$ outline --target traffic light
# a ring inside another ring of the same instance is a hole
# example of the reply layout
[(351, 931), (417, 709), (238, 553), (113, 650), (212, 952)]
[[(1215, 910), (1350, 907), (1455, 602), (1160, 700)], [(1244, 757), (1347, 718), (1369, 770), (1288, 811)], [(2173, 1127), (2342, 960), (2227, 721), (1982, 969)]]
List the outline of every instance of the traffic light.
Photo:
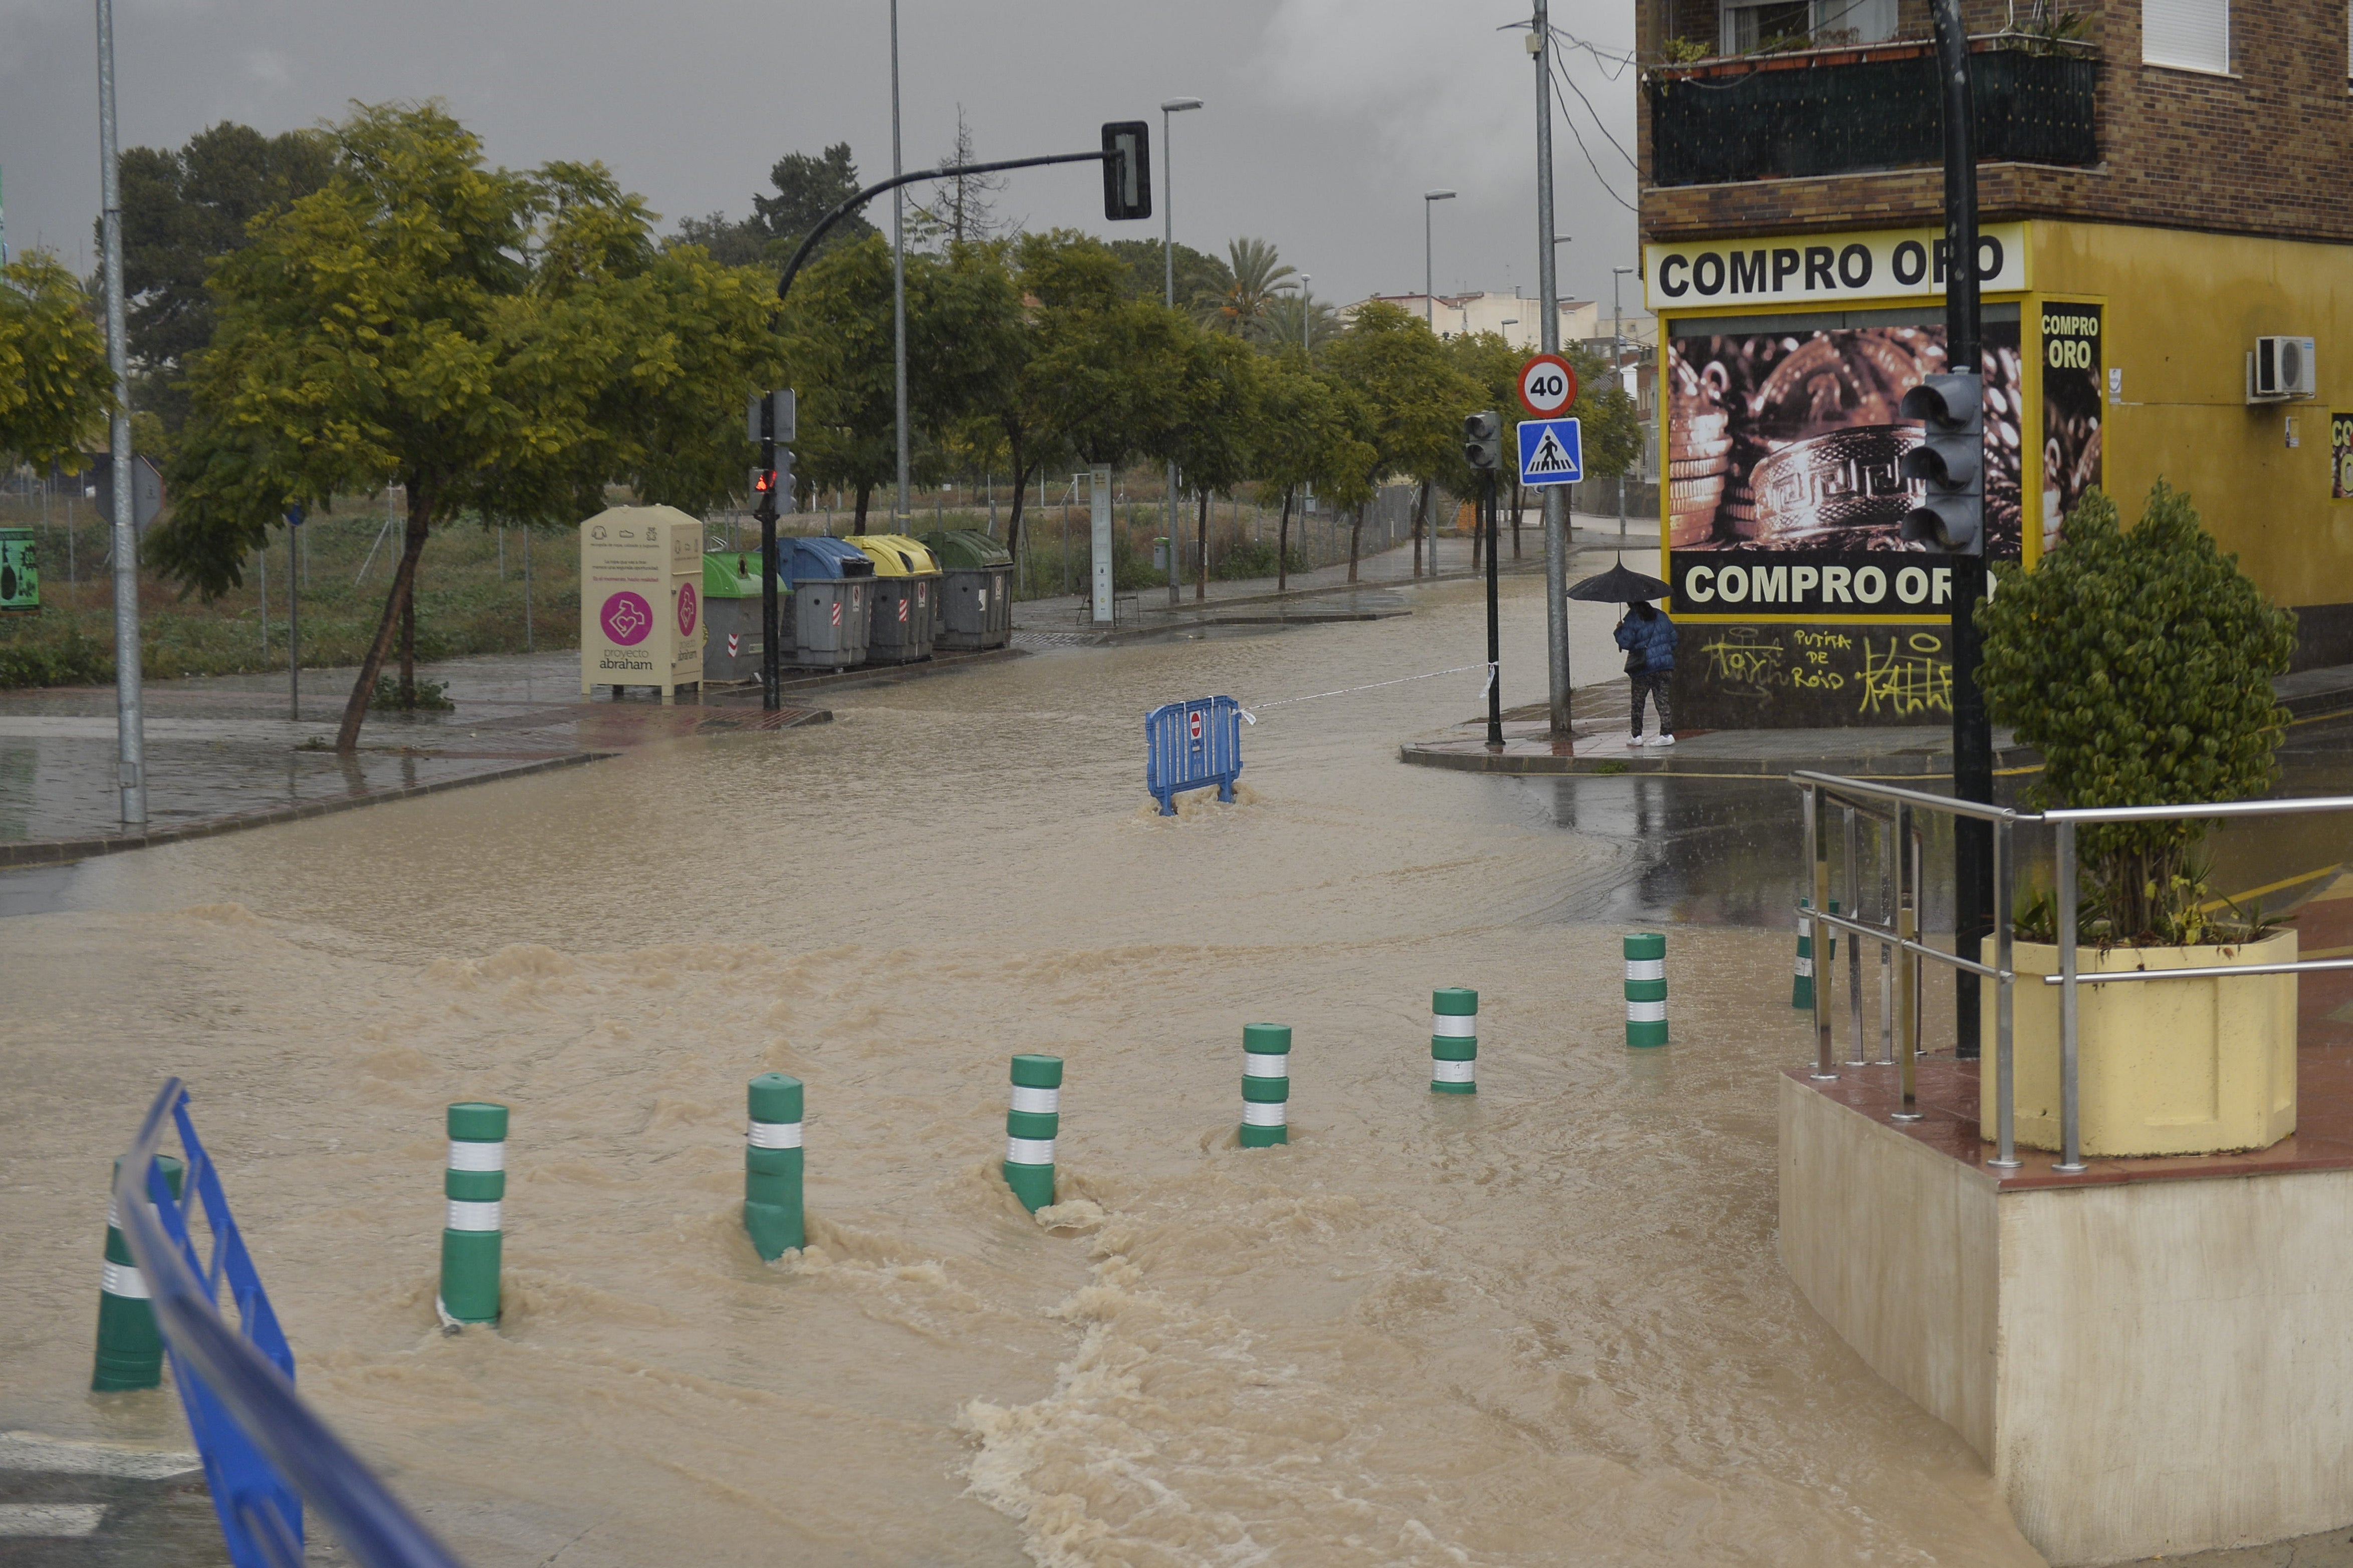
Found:
[(1933, 374), (1905, 394), (1900, 409), (1905, 417), (1923, 420), (1926, 429), (1924, 443), (1904, 454), (1900, 472), (1905, 479), (1926, 481), (1926, 494), (1900, 523), (1901, 538), (1947, 552), (1974, 555), (1983, 554), (1983, 435), (1982, 377), (1978, 372)]
[(1144, 121), (1106, 122), (1102, 126), (1104, 212), (1106, 220), (1116, 221), (1147, 218), (1152, 216), (1152, 196), (1149, 170), (1148, 123)]
[(781, 443), (789, 443), (797, 439), (797, 395), (794, 389), (785, 387), (771, 394), (754, 393), (747, 396), (747, 437), (756, 443), (764, 437), (763, 420), (770, 398), (774, 399), (774, 426), (771, 438)]
[(1466, 416), (1463, 421), (1463, 453), (1466, 463), (1474, 470), (1494, 470), (1502, 466), (1502, 426), (1499, 415), (1493, 411), (1482, 411)]
[(750, 500), (755, 511), (779, 495), (779, 472), (777, 468), (754, 466), (751, 471)]

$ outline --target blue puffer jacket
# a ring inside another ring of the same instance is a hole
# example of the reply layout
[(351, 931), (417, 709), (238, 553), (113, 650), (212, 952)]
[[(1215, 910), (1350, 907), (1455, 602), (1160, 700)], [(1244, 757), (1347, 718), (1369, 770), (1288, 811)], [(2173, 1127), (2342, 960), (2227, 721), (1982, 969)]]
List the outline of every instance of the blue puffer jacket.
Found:
[(1672, 622), (1662, 611), (1647, 620), (1630, 612), (1615, 630), (1615, 641), (1620, 648), (1630, 651), (1639, 650), (1643, 654), (1645, 674), (1670, 671), (1674, 668), (1674, 652), (1678, 640), (1678, 633)]

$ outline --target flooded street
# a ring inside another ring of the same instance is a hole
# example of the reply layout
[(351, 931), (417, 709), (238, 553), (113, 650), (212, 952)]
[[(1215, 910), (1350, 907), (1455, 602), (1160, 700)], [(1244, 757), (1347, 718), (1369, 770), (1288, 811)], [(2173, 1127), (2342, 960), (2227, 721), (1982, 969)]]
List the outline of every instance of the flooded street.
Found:
[[(1481, 594), (1465, 584), (1415, 591), (1411, 618), (1036, 657), (830, 700), (830, 726), (659, 744), (593, 766), (78, 866), (47, 911), (8, 920), (0, 1071), (0, 1428), (183, 1446), (175, 1398), (86, 1394), (106, 1171), (166, 1073), (185, 1077), (315, 1403), (474, 1568), (775, 1562), (822, 1565), (2038, 1563), (1960, 1439), (1867, 1370), (1800, 1300), (1776, 1260), (1774, 1072), (1799, 1056), (1780, 887), (1796, 864), (1797, 810), (1787, 786), (1680, 783), (1674, 796), (1734, 874), (1701, 889), (1662, 873), (1641, 840), (1673, 780), (1482, 778), (1399, 765), (1398, 740), (1477, 711), (1477, 673), (1261, 707), (1480, 659)], [(446, 1102), (510, 1104), (504, 1324), (445, 1339), (434, 1325)], [(739, 1227), (744, 1079), (772, 1068), (807, 1080), (809, 1249), (765, 1267)], [(1141, 715), (1155, 702), (1219, 691), (1253, 707), (1240, 802), (1158, 817), (1142, 790)], [(1032, 1218), (999, 1181), (1009, 1055), (1063, 1056), (1059, 1205)], [(1293, 1026), (1290, 1147), (1236, 1148), (1242, 1025)], [(1672, 1047), (1641, 1056), (1624, 1048), (1620, 937), (1651, 922), (1668, 931)], [(1430, 991), (1480, 990), (1479, 1095), (1428, 1093)], [(1506, 584), (1505, 702), (1541, 699), (1541, 582)], [(1614, 672), (1607, 607), (1578, 606), (1579, 679)]]

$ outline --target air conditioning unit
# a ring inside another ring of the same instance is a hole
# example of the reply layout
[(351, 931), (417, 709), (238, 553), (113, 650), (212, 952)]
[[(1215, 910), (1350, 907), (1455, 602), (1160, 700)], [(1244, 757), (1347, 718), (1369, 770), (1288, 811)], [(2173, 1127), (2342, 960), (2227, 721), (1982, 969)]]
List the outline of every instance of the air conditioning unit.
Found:
[(2246, 356), (2247, 400), (2250, 404), (2314, 398), (2316, 395), (2316, 375), (2315, 364), (2315, 340), (2309, 337), (2267, 336), (2258, 338), (2255, 349)]

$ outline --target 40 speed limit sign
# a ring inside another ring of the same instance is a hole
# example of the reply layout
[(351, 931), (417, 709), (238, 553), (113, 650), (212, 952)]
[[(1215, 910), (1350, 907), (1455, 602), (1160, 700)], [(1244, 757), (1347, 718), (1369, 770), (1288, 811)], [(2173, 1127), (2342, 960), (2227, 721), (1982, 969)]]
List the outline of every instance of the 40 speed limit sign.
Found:
[(1579, 384), (1574, 370), (1563, 357), (1551, 353), (1540, 353), (1526, 362), (1519, 375), (1517, 388), (1522, 405), (1537, 418), (1550, 418), (1566, 414), (1576, 401)]

